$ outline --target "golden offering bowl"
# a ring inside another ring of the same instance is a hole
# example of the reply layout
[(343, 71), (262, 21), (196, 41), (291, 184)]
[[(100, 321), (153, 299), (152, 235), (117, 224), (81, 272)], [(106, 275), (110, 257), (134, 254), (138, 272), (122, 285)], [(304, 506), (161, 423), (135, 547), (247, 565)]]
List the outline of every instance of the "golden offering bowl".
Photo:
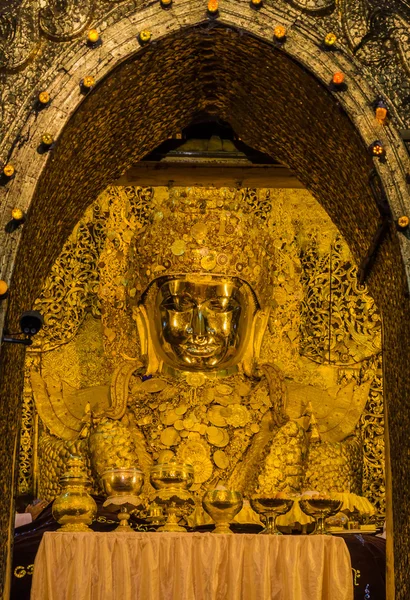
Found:
[(273, 498), (254, 496), (250, 501), (251, 506), (254, 511), (261, 515), (265, 522), (265, 528), (260, 533), (265, 534), (282, 535), (282, 533), (277, 529), (276, 522), (277, 517), (287, 513), (292, 508), (294, 500), (287, 498)]
[(165, 463), (160, 463), (151, 467), (150, 474), (150, 481), (156, 491), (152, 496), (152, 500), (157, 504), (164, 507), (167, 516), (167, 520), (163, 526), (159, 527), (157, 531), (168, 532), (177, 532), (186, 531), (185, 527), (179, 525), (179, 521), (181, 517), (194, 503), (192, 496), (188, 489), (193, 484), (194, 478), (194, 473), (192, 465), (172, 461)]
[(326, 534), (330, 535), (332, 534), (326, 530), (325, 519), (338, 513), (342, 505), (341, 501), (333, 499), (313, 498), (304, 498), (299, 501), (299, 505), (304, 513), (314, 518), (316, 522), (315, 528), (312, 534), (317, 534), (322, 535)]
[(67, 462), (67, 469), (60, 479), (60, 484), (63, 492), (53, 501), (52, 512), (53, 518), (62, 526), (61, 531), (88, 532), (92, 530), (88, 527), (91, 524), (97, 513), (97, 506), (93, 498), (89, 495), (88, 491), (90, 484), (83, 459), (79, 456), (70, 456)]
[(120, 523), (116, 530), (118, 532), (126, 532), (133, 531), (128, 522), (130, 518), (129, 511), (142, 506), (142, 502), (138, 495), (140, 493), (143, 482), (143, 472), (137, 468), (132, 467), (130, 468), (118, 468), (110, 469), (104, 472), (101, 477), (105, 491), (108, 497), (104, 504), (107, 509), (114, 512), (119, 509), (118, 519)]
[(213, 533), (218, 533), (231, 534), (230, 523), (243, 507), (243, 501), (241, 493), (237, 491), (227, 490), (212, 490), (205, 493), (202, 502), (203, 509), (210, 515), (216, 525)]
[(187, 464), (171, 461), (166, 463), (160, 463), (152, 467), (150, 471), (150, 481), (153, 487), (158, 490), (174, 488), (185, 489), (189, 489), (192, 485), (194, 481), (194, 474), (193, 467)]

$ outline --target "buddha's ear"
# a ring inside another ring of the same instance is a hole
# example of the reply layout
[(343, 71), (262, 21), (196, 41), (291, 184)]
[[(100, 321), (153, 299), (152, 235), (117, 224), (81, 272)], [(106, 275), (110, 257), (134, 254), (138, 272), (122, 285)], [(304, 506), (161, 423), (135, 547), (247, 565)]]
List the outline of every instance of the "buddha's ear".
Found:
[(148, 361), (147, 368), (147, 374), (152, 374), (158, 371), (161, 366), (161, 362), (156, 355), (149, 326), (149, 321), (145, 305), (141, 304), (132, 309), (133, 318), (136, 323), (141, 346), (142, 355), (146, 356)]
[(270, 308), (258, 309), (253, 318), (248, 345), (242, 360), (242, 367), (246, 375), (252, 376), (255, 367), (255, 363), (258, 361), (264, 334), (268, 323), (270, 312)]

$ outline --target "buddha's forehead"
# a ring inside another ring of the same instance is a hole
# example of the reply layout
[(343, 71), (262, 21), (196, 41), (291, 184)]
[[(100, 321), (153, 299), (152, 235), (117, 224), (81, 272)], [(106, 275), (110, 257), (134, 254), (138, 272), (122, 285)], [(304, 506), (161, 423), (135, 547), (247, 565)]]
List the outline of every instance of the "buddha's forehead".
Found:
[(205, 298), (210, 297), (236, 297), (240, 295), (244, 285), (238, 278), (220, 278), (207, 275), (202, 276), (198, 275), (193, 278), (188, 276), (179, 278), (174, 278), (164, 281), (160, 286), (160, 291), (163, 296), (167, 295), (178, 296), (180, 295)]

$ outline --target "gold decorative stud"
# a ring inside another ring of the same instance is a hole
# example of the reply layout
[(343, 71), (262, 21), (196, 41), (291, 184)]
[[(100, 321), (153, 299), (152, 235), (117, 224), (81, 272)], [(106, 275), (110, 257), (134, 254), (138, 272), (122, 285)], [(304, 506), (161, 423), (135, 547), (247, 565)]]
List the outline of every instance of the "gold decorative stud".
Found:
[(15, 172), (15, 170), (14, 166), (10, 163), (9, 163), (5, 165), (3, 169), (3, 174), (7, 177), (9, 178), (13, 176)]
[(399, 217), (397, 221), (397, 224), (400, 229), (404, 229), (408, 227), (410, 223), (410, 218), (404, 215), (400, 217)]
[(41, 91), (38, 96), (38, 100), (40, 103), (40, 104), (44, 105), (48, 104), (50, 100), (50, 96), (49, 92), (45, 91)]
[(324, 43), (326, 47), (331, 48), (331, 47), (336, 46), (335, 45), (337, 41), (337, 36), (333, 33), (329, 33), (325, 36), (324, 41)]
[(42, 143), (46, 146), (50, 146), (53, 144), (54, 140), (53, 136), (52, 135), (48, 133), (44, 133), (41, 138)]
[(251, 6), (255, 8), (261, 8), (263, 3), (263, 0), (251, 0)]
[(144, 44), (148, 43), (151, 39), (152, 35), (151, 31), (150, 31), (146, 29), (140, 32), (139, 37), (140, 43)]
[(19, 208), (14, 208), (12, 211), (12, 219), (16, 221), (22, 221), (24, 218), (24, 212)]
[(160, 3), (163, 8), (167, 8), (171, 6), (172, 4), (172, 0), (160, 0)]

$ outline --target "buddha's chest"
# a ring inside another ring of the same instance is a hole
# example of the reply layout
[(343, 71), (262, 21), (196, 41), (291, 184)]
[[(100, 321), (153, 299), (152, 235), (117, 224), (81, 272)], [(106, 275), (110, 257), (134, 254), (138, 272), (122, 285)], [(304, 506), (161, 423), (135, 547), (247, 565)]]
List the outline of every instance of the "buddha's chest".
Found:
[(269, 410), (271, 404), (266, 383), (262, 381), (254, 382), (239, 376), (226, 379), (222, 383), (198, 379), (202, 385), (191, 385), (185, 381), (176, 383), (171, 381), (159, 380), (141, 386), (131, 406), (136, 423), (144, 436), (147, 449), (154, 461), (168, 460), (175, 455), (179, 460), (194, 465), (195, 484), (198, 488), (203, 484), (216, 478), (224, 480), (228, 478), (234, 467), (242, 458), (255, 436), (260, 432), (262, 419)]

